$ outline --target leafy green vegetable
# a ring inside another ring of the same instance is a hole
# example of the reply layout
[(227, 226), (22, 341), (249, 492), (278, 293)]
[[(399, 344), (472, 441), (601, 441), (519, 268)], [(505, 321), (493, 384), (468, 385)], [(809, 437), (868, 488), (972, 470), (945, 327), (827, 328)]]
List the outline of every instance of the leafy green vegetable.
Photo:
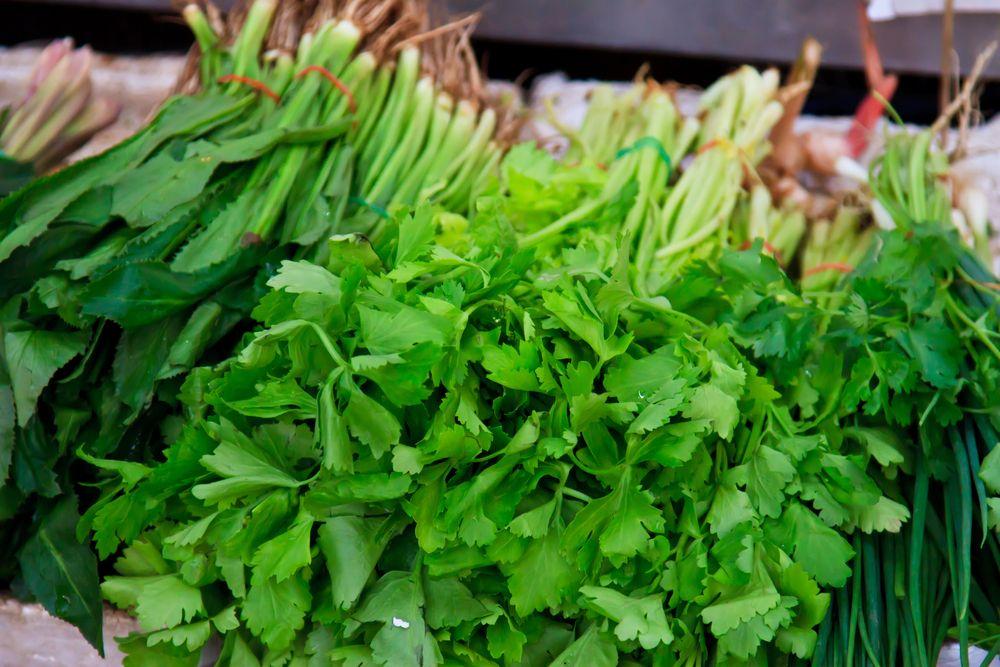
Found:
[[(607, 315), (593, 306), (613, 279), (601, 270), (540, 280), (539, 261), (521, 249), (504, 218), (490, 212), (470, 220), (465, 236), (444, 235), (439, 211), (425, 207), (391, 219), (381, 240), (367, 246), (378, 264), (333, 241), (329, 261), (339, 274), (307, 262), (283, 262), (257, 312), (263, 325), (235, 359), (187, 379), (203, 389), (181, 391), (191, 428), (212, 440), (167, 510), (175, 534), (157, 552), (169, 571), (183, 572), (195, 562), (215, 563), (190, 582), (206, 591), (226, 585), (247, 628), (241, 639), (253, 652), (304, 651), (298, 638), (324, 633), (328, 647), (310, 655), (342, 656), (353, 646), (379, 664), (417, 664), (417, 654), (498, 660), (531, 646), (530, 619), (572, 631), (560, 618), (583, 616), (592, 626), (548, 660), (570, 664), (593, 655), (639, 658), (696, 656), (707, 640), (735, 658), (747, 658), (780, 635), (787, 650), (807, 655), (829, 602), (819, 587), (843, 585), (851, 571), (852, 547), (835, 528), (852, 530), (854, 517), (888, 502), (865, 468), (880, 463), (859, 435), (852, 449), (793, 417), (780, 395), (757, 371), (757, 359), (727, 335), (750, 289), (808, 308), (780, 271), (759, 269), (760, 283), (746, 283), (744, 265), (771, 261), (754, 248), (693, 269), (714, 276), (724, 314), (716, 325), (633, 304)], [(179, 479), (191, 461), (169, 455), (136, 485), (109, 486), (93, 517), (96, 534), (117, 535), (107, 519), (157, 493), (161, 478)], [(833, 497), (843, 510), (831, 528), (809, 505), (816, 497)], [(148, 514), (139, 543), (155, 544), (164, 524), (159, 514)], [(207, 611), (174, 618), (173, 628), (208, 619)], [(418, 275), (399, 271), (414, 262), (423, 265)]]
[[(0, 203), (0, 274), (8, 277), (0, 403), (0, 517), (17, 517), (37, 497), (47, 498), (19, 557), (29, 591), (95, 636), (96, 566), (76, 538), (91, 534), (101, 559), (116, 558), (100, 589), (107, 601), (136, 613), (142, 630), (122, 643), (131, 664), (197, 664), (215, 636), (223, 646), (218, 664), (494, 665), (737, 664), (931, 664), (951, 627), (961, 645), (994, 637), (998, 591), (997, 318), (995, 283), (956, 236), (928, 136), (894, 138), (872, 173), (872, 191), (899, 228), (876, 234), (852, 206), (812, 229), (794, 282), (802, 218), (743, 181), (769, 149), (765, 139), (780, 112), (775, 73), (741, 68), (705, 92), (699, 120), (681, 118), (666, 90), (640, 84), (619, 97), (600, 87), (564, 161), (526, 144), (501, 154), (491, 140), (497, 115), (440, 93), (417, 47), (400, 48), (394, 69), (377, 62), (384, 35), (363, 21), (317, 21), (293, 59), (258, 57), (275, 4), (258, 0), (228, 47), (197, 8), (186, 11), (201, 46), (204, 93), (172, 101), (141, 135), (87, 165), (23, 191)], [(79, 520), (63, 493), (87, 484), (88, 508)]]
[[(33, 181), (0, 201), (0, 290), (3, 296), (0, 395), (0, 534), (4, 539), (1, 580), (46, 578), (49, 572), (26, 572), (44, 566), (16, 555), (46, 520), (32, 515), (35, 504), (44, 512), (59, 505), (37, 500), (75, 492), (89, 509), (82, 534), (94, 515), (96, 470), (81, 462), (129, 459), (139, 464), (163, 452), (159, 428), (164, 417), (174, 411), (184, 376), (198, 364), (228, 356), (281, 259), (326, 259), (328, 237), (342, 232), (380, 235), (381, 220), (370, 211), (421, 200), (442, 202), (459, 215), (493, 185), (500, 148), (490, 141), (499, 124), (496, 112), (444, 93), (436, 75), (423, 77), (448, 34), (395, 49), (425, 28), (424, 22), (403, 20), (395, 13), (346, 8), (303, 12), (272, 0), (253, 0), (223, 38), (196, 6), (184, 12), (202, 47), (197, 92), (171, 98), (138, 134), (104, 153)], [(347, 433), (387, 449), (399, 438), (399, 428), (360, 390), (352, 400), (323, 403), (329, 466), (344, 466)], [(198, 487), (200, 496), (224, 504), (249, 488), (293, 488), (301, 483), (264, 457)], [(243, 415), (317, 417), (317, 399), (291, 381), (270, 384), (260, 394), (224, 398)], [(4, 129), (4, 143), (31, 150), (47, 133), (31, 132), (37, 120), (61, 129), (63, 111), (49, 119), (44, 102), (90, 90), (60, 89), (55, 75)], [(160, 510), (130, 506), (103, 510), (98, 551), (106, 556), (116, 536), (134, 538), (145, 517)], [(145, 647), (176, 658), (175, 648), (199, 646), (218, 625), (212, 617), (156, 637)], [(365, 330), (386, 349), (408, 341), (406, 330), (394, 330), (393, 314), (371, 310), (379, 319)], [(370, 360), (363, 372), (395, 386), (393, 397), (418, 390), (395, 370)], [(273, 58), (268, 34), (310, 33), (293, 51)], [(399, 259), (412, 259), (428, 239), (415, 228)], [(23, 172), (4, 157), (0, 177), (6, 185), (20, 178)], [(450, 69), (447, 82), (461, 89), (472, 73)], [(253, 588), (255, 599), (266, 607), (266, 588)], [(94, 635), (100, 617), (87, 620), (87, 637)], [(67, 618), (82, 623), (79, 612), (67, 610)], [(86, 127), (68, 126), (69, 138)], [(62, 68), (87, 55), (75, 54)], [(150, 481), (167, 483), (153, 471)]]
[(50, 612), (69, 621), (78, 627), (86, 639), (103, 654), (102, 607), (97, 587), (97, 562), (89, 548), (76, 539), (76, 528), (79, 517), (74, 498), (67, 496), (58, 501), (54, 507), (42, 517), (37, 530), (20, 552), (26, 587)]

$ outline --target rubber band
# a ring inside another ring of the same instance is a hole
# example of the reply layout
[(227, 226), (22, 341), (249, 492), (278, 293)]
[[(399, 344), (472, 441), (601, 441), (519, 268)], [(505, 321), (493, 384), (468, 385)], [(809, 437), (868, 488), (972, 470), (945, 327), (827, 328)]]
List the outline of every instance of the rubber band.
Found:
[(732, 141), (724, 137), (713, 139), (700, 146), (696, 151), (696, 154), (700, 155), (714, 148), (721, 148), (736, 155), (742, 155), (743, 151), (736, 146)]
[(353, 113), (357, 111), (357, 107), (355, 98), (352, 92), (343, 81), (330, 72), (329, 70), (319, 65), (310, 65), (305, 68), (296, 75), (296, 78), (301, 78), (310, 73), (315, 72), (320, 74), (343, 94), (347, 97), (350, 111)]
[[(782, 256), (782, 252), (767, 241), (763, 241), (763, 249), (775, 257), (780, 263), (783, 262)], [(752, 242), (748, 239), (738, 248), (742, 251), (746, 251), (752, 247)]]
[(696, 150), (696, 155), (700, 155), (714, 148), (721, 148), (727, 152), (730, 156), (738, 158), (744, 170), (745, 175), (752, 178), (759, 184), (764, 184), (764, 181), (756, 169), (752, 161), (744, 149), (725, 137), (721, 137), (708, 141)]
[(667, 166), (667, 181), (672, 176), (673, 170), (672, 160), (664, 146), (656, 137), (650, 136), (644, 136), (635, 141), (632, 145), (621, 149), (617, 152), (614, 159), (617, 160), (639, 150), (651, 148), (655, 150), (659, 156)]
[(831, 270), (837, 271), (846, 275), (854, 271), (855, 268), (845, 263), (837, 262), (830, 262), (817, 265), (803, 272), (803, 277), (811, 276), (820, 273)]
[(233, 82), (248, 86), (253, 89), (265, 95), (277, 103), (280, 103), (281, 99), (279, 95), (269, 88), (267, 85), (260, 81), (252, 78), (233, 74), (230, 74), (219, 77), (218, 82), (223, 84)]
[(384, 219), (388, 219), (391, 217), (388, 211), (385, 209), (360, 197), (355, 196), (351, 196), (348, 200), (350, 203), (367, 208), (375, 213), (380, 217)]

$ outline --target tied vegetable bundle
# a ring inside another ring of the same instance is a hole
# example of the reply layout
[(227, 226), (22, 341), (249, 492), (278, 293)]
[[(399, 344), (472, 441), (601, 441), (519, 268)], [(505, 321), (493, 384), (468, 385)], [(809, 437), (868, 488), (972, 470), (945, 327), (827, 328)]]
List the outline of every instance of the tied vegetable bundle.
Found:
[[(269, 665), (293, 658), (395, 665), (443, 664), (464, 658), (486, 664), (613, 664), (720, 655), (734, 660), (790, 652), (808, 656), (830, 600), (820, 587), (842, 585), (850, 574), (851, 545), (809, 507), (813, 497), (838, 497), (846, 514), (836, 527), (870, 531), (892, 526), (907, 511), (882, 494), (865, 469), (872, 456), (862, 442), (832, 442), (823, 431), (797, 421), (723, 323), (708, 325), (685, 311), (632, 294), (627, 255), (603, 278), (593, 246), (583, 244), (570, 270), (542, 278), (501, 218), (486, 216), (440, 245), (432, 210), (401, 218), (381, 245), (355, 238), (338, 241), (330, 252), (335, 273), (308, 262), (285, 262), (256, 312), (265, 325), (232, 361), (189, 375), (184, 416), (163, 463), (111, 484), (91, 518), (103, 554), (130, 542), (101, 589), (114, 604), (135, 608), (146, 633), (125, 644), (139, 655), (197, 656), (213, 629), (225, 635), (224, 658), (251, 653)], [(745, 299), (775, 294), (800, 304), (777, 265), (753, 249), (724, 256), (719, 267), (703, 266), (694, 280), (721, 279), (725, 288), (711, 292), (718, 319), (733, 318)], [(125, 513), (136, 522), (127, 528), (113, 519)]]
[(277, 263), (286, 257), (324, 258), (330, 235), (358, 231), (376, 239), (382, 235), (388, 208), (423, 199), (462, 214), (479, 194), (493, 187), (500, 150), (494, 138), (505, 123), (485, 101), (467, 46), (468, 20), (431, 31), (424, 4), (398, 1), (329, 2), (318, 5), (257, 0), (227, 24), (192, 5), (183, 12), (199, 42), (198, 90), (170, 99), (151, 123), (124, 144), (37, 181), (0, 202), (0, 270), (4, 364), (0, 384), (0, 578), (40, 600), (53, 612), (78, 624), (92, 643), (101, 645), (96, 560), (74, 537), (78, 495), (89, 496), (91, 463), (109, 455), (140, 461), (160, 453), (159, 424), (171, 411), (185, 373), (199, 363), (227, 355)]
[[(773, 207), (752, 172), (766, 144), (736, 144), (716, 121), (744, 108), (733, 129), (761, 123), (770, 98), (741, 100), (759, 73), (743, 70), (721, 82), (700, 120), (681, 119), (659, 88), (638, 89), (620, 100), (598, 93), (576, 144), (563, 163), (526, 144), (504, 157), (499, 195), (484, 197), (468, 217), (429, 206), (393, 216), (378, 239), (343, 234), (332, 239), (325, 262), (284, 262), (254, 313), (261, 325), (232, 360), (190, 373), (181, 392), (183, 413), (165, 423), (166, 459), (121, 473), (109, 460), (103, 496), (85, 520), (103, 554), (120, 554), (101, 588), (109, 601), (135, 611), (143, 631), (123, 643), (139, 664), (197, 660), (211, 634), (223, 635), (221, 664), (305, 663), (379, 665), (931, 664), (953, 622), (960, 640), (988, 642), (996, 624), (998, 459), (995, 432), (996, 295), (990, 281), (951, 225), (926, 136), (898, 139), (873, 173), (872, 188), (899, 228), (878, 234), (862, 227), (863, 209), (848, 207), (813, 231), (797, 263), (802, 215)], [(688, 173), (711, 173), (727, 184), (694, 180)], [(948, 509), (943, 518), (928, 507), (929, 495)], [(980, 524), (981, 548), (971, 542), (973, 520)], [(602, 145), (598, 126), (618, 138)], [(714, 150), (736, 163), (709, 162)]]

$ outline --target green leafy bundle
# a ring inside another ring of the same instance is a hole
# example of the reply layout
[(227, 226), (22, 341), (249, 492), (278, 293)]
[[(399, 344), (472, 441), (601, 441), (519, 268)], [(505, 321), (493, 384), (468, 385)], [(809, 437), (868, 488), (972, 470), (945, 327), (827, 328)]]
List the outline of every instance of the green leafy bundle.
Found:
[[(99, 496), (79, 522), (74, 495), (43, 504), (21, 554), (27, 588), (94, 638), (100, 622), (94, 556), (76, 540), (92, 536), (101, 560), (114, 558), (115, 575), (102, 578), (103, 597), (137, 615), (142, 631), (122, 641), (131, 665), (198, 664), (214, 636), (221, 637), (220, 665), (553, 665), (930, 664), (950, 629), (965, 644), (996, 641), (1000, 574), (996, 284), (958, 239), (928, 136), (896, 138), (872, 172), (871, 189), (896, 229), (875, 234), (855, 207), (813, 230), (798, 263), (802, 216), (774, 206), (754, 175), (780, 111), (774, 74), (742, 68), (708, 90), (698, 120), (680, 117), (665, 89), (640, 85), (620, 98), (601, 88), (564, 161), (524, 144), (501, 156), (489, 139), (497, 119), (438, 93), (414, 47), (400, 48), (395, 71), (379, 65), (386, 40), (363, 38), (372, 16), (405, 24), (404, 3), (348, 2), (358, 21), (323, 21), (302, 39), (297, 59), (258, 56), (273, 5), (258, 1), (231, 47), (197, 10), (187, 12), (204, 54), (198, 63), (206, 91), (174, 102), (143, 136), (107, 155), (103, 169), (140, 173), (155, 159), (186, 162), (194, 145), (244, 157), (267, 127), (286, 132), (260, 154), (210, 169), (206, 185), (228, 172), (234, 189), (191, 194), (201, 204), (178, 204), (181, 217), (200, 211), (175, 238), (163, 227), (149, 239), (116, 214), (110, 170), (83, 188), (84, 172), (0, 204), (0, 214), (40, 216), (41, 239), (73, 223), (123, 243), (52, 251), (51, 262), (90, 259), (79, 279), (58, 263), (53, 273), (74, 288), (53, 294), (22, 287), (5, 309), (5, 360), (18, 366), (4, 390), (14, 483), (0, 488), (0, 507), (17, 508), (28, 491), (55, 497), (81, 480), (61, 462), (54, 477), (43, 466), (72, 444)], [(177, 307), (168, 318), (129, 323), (85, 306), (105, 275), (148, 265), (162, 273), (143, 275), (102, 303), (141, 318), (148, 309)], [(205, 276), (245, 257), (247, 265), (203, 292), (185, 282), (182, 307), (156, 295), (168, 278)], [(259, 326), (222, 362), (238, 336), (229, 333), (251, 309)], [(17, 225), (0, 244), (31, 251), (31, 225)], [(154, 257), (128, 254), (162, 236), (184, 240)], [(168, 192), (189, 175), (189, 163), (157, 186)], [(40, 349), (59, 353), (38, 373)], [(44, 387), (83, 350), (83, 361)], [(15, 428), (25, 404), (37, 414)], [(92, 217), (62, 220), (79, 206)]]
[[(211, 634), (223, 636), (222, 664), (281, 664), (296, 660), (321, 664), (767, 664), (813, 660), (814, 664), (931, 664), (951, 624), (963, 642), (995, 635), (997, 562), (995, 391), (996, 298), (988, 279), (947, 222), (899, 216), (899, 228), (885, 233), (848, 280), (800, 292), (759, 241), (744, 251), (741, 224), (726, 243), (698, 249), (671, 278), (647, 273), (662, 288), (640, 293), (628, 220), (641, 191), (631, 186), (614, 198), (602, 194), (615, 171), (560, 162), (530, 147), (518, 147), (503, 162), (502, 196), (482, 199), (472, 219), (426, 207), (395, 217), (375, 242), (353, 234), (334, 237), (325, 268), (305, 261), (284, 263), (254, 313), (263, 326), (231, 361), (190, 373), (181, 393), (184, 413), (164, 425), (169, 447), (161, 464), (120, 469), (121, 462), (98, 461), (108, 472), (101, 499), (84, 518), (104, 558), (125, 547), (101, 589), (110, 601), (136, 611), (144, 631), (124, 642), (137, 664), (197, 660)], [(602, 200), (587, 216), (558, 230), (562, 243), (522, 243), (593, 197)], [(848, 232), (829, 248), (836, 254), (871, 241)], [(985, 550), (971, 543), (977, 515)]]
[[(0, 202), (0, 281), (3, 365), (0, 374), (0, 580), (14, 582), (57, 614), (82, 626), (89, 640), (99, 646), (100, 609), (92, 604), (97, 578), (95, 559), (71, 536), (78, 491), (92, 480), (90, 458), (107, 456), (140, 461), (159, 453), (158, 428), (189, 368), (227, 355), (277, 263), (285, 257), (323, 257), (330, 234), (358, 230), (378, 239), (388, 205), (428, 199), (460, 213), (495, 180), (497, 115), (470, 90), (468, 99), (455, 96), (471, 76), (464, 65), (442, 72), (437, 51), (461, 52), (461, 36), (447, 32), (426, 34), (426, 8), (418, 3), (331, 2), (303, 16), (301, 3), (255, 0), (230, 44), (214, 31), (208, 18), (193, 6), (184, 12), (201, 44), (201, 91), (171, 98), (148, 126), (116, 148), (35, 182)], [(261, 52), (271, 29), (288, 31), (293, 16), (307, 28), (293, 53)]]
[[(642, 299), (628, 288), (629, 258), (623, 253), (609, 277), (593, 246), (567, 252), (594, 254), (592, 266), (538, 277), (533, 256), (519, 249), (511, 229), (493, 212), (476, 217), (467, 234), (441, 246), (440, 217), (425, 207), (403, 218), (374, 246), (358, 236), (334, 241), (328, 269), (304, 261), (283, 263), (255, 313), (263, 325), (234, 360), (190, 374), (182, 392), (185, 419), (176, 421), (164, 463), (135, 469), (106, 486), (102, 500), (85, 516), (104, 557), (129, 544), (102, 590), (112, 602), (136, 609), (145, 633), (125, 643), (131, 652), (196, 657), (214, 629), (224, 635), (223, 665), (251, 653), (269, 665), (295, 658), (358, 664), (420, 665), (450, 662), (615, 665), (620, 661), (698, 660), (710, 650), (731, 660), (784, 653), (809, 656), (830, 599), (820, 588), (842, 585), (850, 575), (851, 545), (838, 531), (898, 529), (907, 511), (884, 495), (866, 471), (873, 456), (865, 439), (842, 440), (800, 423), (735, 338), (747, 303), (779, 297), (808, 320), (808, 308), (774, 262), (755, 248), (700, 265), (690, 281), (714, 280), (712, 325), (660, 299)], [(829, 526), (811, 505), (832, 498), (844, 514)]]

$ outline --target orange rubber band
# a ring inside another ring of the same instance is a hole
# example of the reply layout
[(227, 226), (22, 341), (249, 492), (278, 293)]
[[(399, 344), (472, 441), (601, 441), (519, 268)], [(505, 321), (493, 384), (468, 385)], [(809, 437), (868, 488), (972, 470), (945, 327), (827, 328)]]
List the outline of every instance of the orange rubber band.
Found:
[(239, 83), (248, 86), (272, 99), (275, 103), (280, 103), (281, 99), (279, 95), (269, 88), (267, 85), (260, 81), (252, 78), (233, 74), (230, 74), (219, 77), (218, 82), (223, 84), (233, 82)]
[(697, 149), (696, 154), (700, 154), (704, 153), (713, 148), (724, 145), (724, 143), (729, 143), (719, 139), (712, 139)]
[(804, 272), (802, 276), (807, 277), (826, 271), (831, 270), (837, 271), (844, 274), (848, 274), (854, 271), (853, 267), (845, 263), (835, 262), (820, 264)]
[[(774, 257), (779, 263), (783, 262), (781, 251), (766, 241), (763, 241), (763, 249), (767, 252), (774, 256)], [(742, 251), (749, 250), (752, 246), (752, 242), (748, 239), (738, 248)]]
[(310, 65), (305, 68), (296, 75), (296, 78), (300, 78), (312, 72), (316, 72), (322, 75), (326, 79), (348, 98), (349, 109), (353, 113), (357, 111), (357, 105), (353, 94), (349, 88), (337, 77), (324, 67), (317, 65)]

